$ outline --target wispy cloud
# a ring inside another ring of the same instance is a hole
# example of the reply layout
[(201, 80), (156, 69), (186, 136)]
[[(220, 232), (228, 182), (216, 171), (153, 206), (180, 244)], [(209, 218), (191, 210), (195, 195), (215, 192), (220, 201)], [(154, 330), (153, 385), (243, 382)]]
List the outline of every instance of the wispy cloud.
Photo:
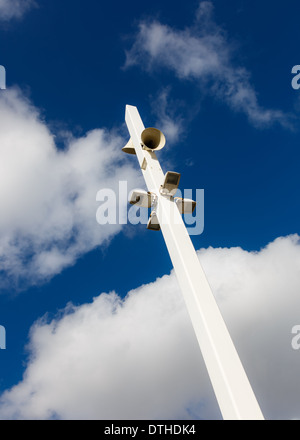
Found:
[(0, 21), (8, 21), (14, 18), (20, 18), (32, 7), (36, 5), (35, 1), (33, 0), (0, 0)]
[(152, 112), (155, 116), (156, 120), (155, 126), (161, 130), (165, 135), (167, 139), (171, 144), (177, 142), (183, 131), (183, 123), (184, 119), (180, 113), (180, 103), (175, 103), (171, 96), (171, 92), (170, 87), (164, 87), (154, 96), (152, 96), (150, 100), (152, 104)]
[(126, 68), (136, 65), (149, 71), (159, 68), (166, 68), (173, 72), (179, 80), (191, 81), (197, 84), (203, 92), (211, 95), (227, 104), (234, 111), (245, 113), (252, 125), (264, 127), (277, 123), (287, 128), (291, 126), (289, 116), (280, 110), (264, 108), (259, 102), (257, 93), (251, 81), (251, 76), (248, 70), (236, 61), (236, 54), (226, 34), (221, 27), (216, 24), (213, 15), (213, 4), (209, 1), (202, 1), (196, 13), (195, 23), (183, 30), (175, 29), (159, 22), (150, 20), (141, 22), (133, 45), (126, 53)]
[[(30, 358), (22, 381), (0, 397), (0, 419), (44, 419), (54, 417), (65, 419), (172, 419), (219, 418), (220, 414), (175, 276), (174, 272), (130, 292), (124, 300), (114, 292), (101, 294), (90, 303), (79, 306), (68, 305), (62, 314), (50, 322), (45, 318), (35, 323), (31, 330), (29, 348)], [(300, 236), (294, 235), (277, 239), (259, 252), (248, 252), (238, 248), (207, 248), (198, 252), (200, 259), (266, 419), (281, 419), (299, 417), (300, 407), (299, 397), (300, 389), (299, 375), (300, 361), (299, 351), (293, 350), (291, 329), (299, 320)]]
[(79, 256), (99, 245), (104, 243), (121, 230), (121, 226), (110, 224), (100, 226), (96, 220), (96, 212), (99, 205), (96, 201), (96, 194), (102, 188), (110, 188), (118, 194), (118, 180), (127, 180), (129, 190), (138, 185), (141, 179), (139, 174), (120, 154), (121, 148), (126, 142), (115, 133), (102, 129), (95, 129), (78, 138), (69, 135), (66, 139), (64, 149), (57, 149), (55, 142), (55, 137), (41, 118), (38, 110), (16, 89), (7, 89), (0, 97), (0, 240), (1, 287), (10, 283), (17, 284), (20, 279), (23, 287), (27, 284), (41, 281), (60, 272), (64, 268), (74, 263)]

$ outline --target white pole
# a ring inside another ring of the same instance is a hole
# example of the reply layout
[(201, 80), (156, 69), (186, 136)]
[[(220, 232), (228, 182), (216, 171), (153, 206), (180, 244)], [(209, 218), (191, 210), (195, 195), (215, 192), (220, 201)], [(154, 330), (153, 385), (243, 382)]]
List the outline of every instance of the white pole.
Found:
[(156, 194), (157, 198), (156, 214), (178, 279), (193, 326), (223, 418), (234, 420), (260, 420), (264, 418), (228, 331), (200, 263), (179, 211), (172, 197), (161, 194), (160, 187), (164, 181), (164, 174), (154, 152), (142, 148), (141, 141), (141, 133), (145, 128), (136, 107), (127, 105), (125, 119), (130, 135), (148, 190)]

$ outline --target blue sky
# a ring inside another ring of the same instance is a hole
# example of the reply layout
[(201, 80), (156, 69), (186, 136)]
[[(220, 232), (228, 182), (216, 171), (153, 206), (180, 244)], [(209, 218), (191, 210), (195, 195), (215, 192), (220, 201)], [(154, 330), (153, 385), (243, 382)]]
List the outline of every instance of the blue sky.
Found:
[(0, 325), (6, 326), (7, 350), (0, 350), (0, 418), (216, 418), (220, 417), (161, 234), (146, 230), (144, 225), (98, 225), (96, 194), (102, 188), (118, 189), (119, 180), (127, 180), (129, 189), (144, 185), (134, 156), (123, 155), (121, 148), (129, 139), (124, 119), (126, 104), (137, 106), (145, 126), (155, 126), (165, 133), (168, 145), (158, 154), (163, 169), (181, 172), (180, 189), (205, 189), (204, 233), (191, 236), (266, 417), (271, 418), (300, 418), (298, 375), (300, 354), (291, 348), (291, 328), (299, 323), (300, 248), (299, 243), (299, 132), (300, 92), (291, 87), (293, 65), (300, 64), (298, 27), (299, 1), (275, 2), (246, 0), (187, 2), (120, 2), (36, 0), (0, 0), (0, 64), (6, 68), (6, 90), (0, 90), (0, 198), (2, 208), (0, 218)]

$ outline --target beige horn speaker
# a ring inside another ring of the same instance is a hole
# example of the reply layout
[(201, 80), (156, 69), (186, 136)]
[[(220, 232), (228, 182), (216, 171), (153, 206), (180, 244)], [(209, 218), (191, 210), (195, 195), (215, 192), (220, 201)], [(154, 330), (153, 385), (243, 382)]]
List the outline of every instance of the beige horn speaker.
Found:
[(122, 149), (123, 152), (130, 154), (136, 154), (134, 145), (133, 144), (131, 137), (128, 142)]
[(141, 135), (141, 139), (144, 148), (150, 151), (158, 150), (162, 149), (165, 145), (166, 140), (164, 134), (159, 130), (155, 128), (151, 127), (144, 129)]

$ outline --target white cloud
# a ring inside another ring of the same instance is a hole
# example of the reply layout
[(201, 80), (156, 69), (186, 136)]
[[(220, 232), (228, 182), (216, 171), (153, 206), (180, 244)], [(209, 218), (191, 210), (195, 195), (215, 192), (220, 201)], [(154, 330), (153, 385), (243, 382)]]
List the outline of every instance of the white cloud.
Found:
[(200, 2), (199, 8), (196, 13), (196, 22), (183, 30), (174, 29), (157, 21), (144, 21), (139, 24), (139, 29), (131, 48), (126, 54), (126, 67), (137, 65), (150, 71), (160, 68), (170, 69), (181, 80), (187, 80), (195, 82), (200, 86), (203, 93), (209, 93), (227, 104), (232, 110), (245, 113), (251, 123), (257, 126), (266, 126), (277, 123), (290, 128), (289, 116), (279, 110), (263, 108), (259, 103), (257, 94), (250, 80), (250, 74), (247, 69), (237, 64), (234, 60), (235, 56), (234, 51), (224, 31), (214, 22), (212, 14), (213, 6), (210, 1)]
[(40, 281), (59, 272), (65, 267), (73, 263), (82, 254), (105, 242), (122, 229), (118, 224), (100, 226), (96, 220), (96, 212), (99, 204), (96, 200), (96, 193), (102, 188), (110, 188), (118, 195), (118, 181), (123, 180), (128, 182), (128, 189), (138, 186), (141, 178), (120, 152), (124, 142), (116, 133), (101, 129), (92, 130), (79, 139), (69, 136), (64, 149), (58, 149), (55, 144), (55, 137), (41, 119), (39, 113), (21, 93), (15, 89), (7, 89), (0, 97), (0, 204), (1, 208), (0, 225), (0, 258), (2, 274), (2, 286), (9, 282), (18, 283), (18, 279), (32, 283)]
[[(0, 418), (41, 419), (56, 417), (66, 419), (159, 419), (216, 418), (220, 416), (175, 276), (172, 272), (150, 284), (131, 291), (123, 301), (113, 292), (99, 295), (92, 303), (75, 307), (69, 304), (64, 313), (51, 322), (39, 321), (32, 328), (29, 347), (30, 358), (22, 381), (0, 397)], [(259, 252), (247, 252), (240, 248), (208, 249), (199, 251), (199, 256), (262, 409), (266, 418), (299, 418), (300, 410), (299, 394), (300, 390), (299, 376), (300, 352), (292, 349), (292, 327), (300, 322), (300, 299), (299, 290), (300, 268), (300, 236), (295, 235), (277, 239)]]
[(33, 0), (0, 0), (0, 20), (7, 21), (14, 18), (21, 18), (24, 14), (28, 10), (33, 6), (36, 4)]

